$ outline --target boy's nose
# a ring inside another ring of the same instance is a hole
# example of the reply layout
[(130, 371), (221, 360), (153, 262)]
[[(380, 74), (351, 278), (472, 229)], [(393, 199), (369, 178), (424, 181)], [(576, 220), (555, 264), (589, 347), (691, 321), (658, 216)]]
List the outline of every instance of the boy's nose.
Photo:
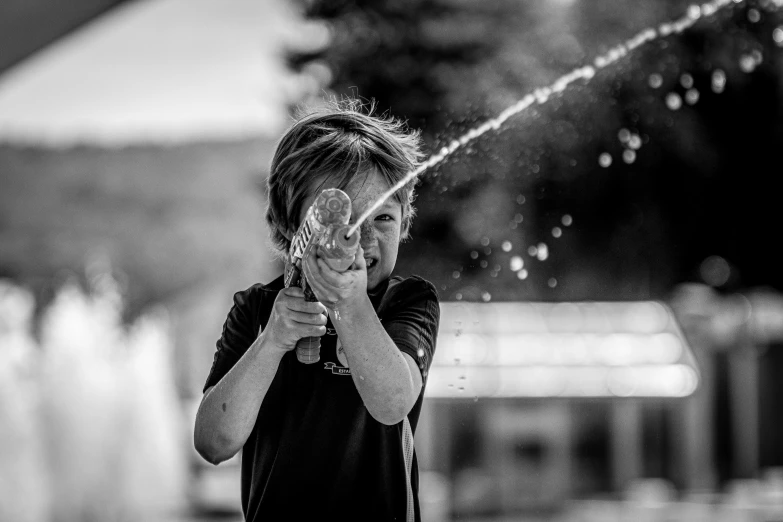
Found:
[(366, 245), (367, 246), (374, 244), (376, 238), (375, 237), (374, 229), (371, 223), (366, 221), (361, 224), (360, 228), (361, 238), (360, 243), (363, 249), (366, 249)]

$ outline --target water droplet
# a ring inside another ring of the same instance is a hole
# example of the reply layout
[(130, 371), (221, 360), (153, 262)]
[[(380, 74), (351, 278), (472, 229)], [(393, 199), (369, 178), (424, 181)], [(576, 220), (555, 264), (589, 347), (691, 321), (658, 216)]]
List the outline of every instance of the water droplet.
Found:
[(474, 402), (478, 402), (479, 398), (478, 396), (474, 396)]
[(523, 280), (527, 278), (528, 277), (528, 273), (527, 269), (522, 269), (518, 271), (517, 274), (518, 279)]
[(690, 5), (687, 9), (687, 16), (692, 19), (695, 20), (699, 19), (701, 16), (701, 9), (699, 5)]
[(471, 251), (470, 255), (471, 259), (475, 259), (474, 260), (478, 258), (479, 254), (478, 252), (474, 250), (475, 251)]
[(726, 83), (726, 75), (724, 71), (720, 69), (718, 69), (713, 72), (712, 77), (712, 81), (711, 83), (713, 92), (717, 93), (721, 93), (724, 91)]
[(502, 246), (502, 250), (505, 252), (510, 252), (512, 249), (512, 243), (509, 241), (503, 241)]
[(773, 30), (773, 39), (776, 43), (779, 46), (783, 47), (783, 27), (778, 27)]
[(763, 55), (761, 51), (757, 49), (753, 49), (755, 50), (751, 51), (751, 55), (756, 64), (756, 65), (760, 65), (763, 61)]
[(558, 238), (560, 238), (562, 235), (562, 229), (559, 227), (555, 227), (552, 229), (552, 233), (553, 237)]
[(490, 255), (492, 251), (491, 247), (488, 247), (484, 249), (485, 256), (486, 255)]
[(752, 72), (756, 67), (756, 62), (751, 54), (746, 54), (741, 57), (739, 62), (740, 68), (743, 72), (748, 73)]
[(457, 389), (461, 392), (465, 392), (464, 391), (465, 388), (461, 386)]
[(627, 129), (626, 128), (622, 128), (618, 133), (618, 138), (621, 143), (627, 143), (631, 136), (631, 132)]
[(448, 384), (448, 388), (452, 388), (455, 386), (452, 384)]
[(710, 16), (714, 14), (717, 10), (719, 8), (714, 4), (706, 3), (704, 4), (703, 4), (701, 9), (702, 11), (702, 15), (706, 16)]
[(679, 94), (674, 92), (672, 92), (667, 94), (665, 102), (668, 108), (672, 110), (678, 110), (682, 105), (682, 100)]
[(521, 194), (516, 197), (516, 202), (521, 205), (525, 203), (526, 199), (524, 195)]
[(552, 277), (553, 278), (549, 278), (548, 282), (548, 286), (551, 288), (555, 288), (557, 286), (557, 282), (556, 278)]
[(486, 260), (481, 260), (480, 263), (480, 267), (482, 268), (486, 268), (488, 264)]
[(536, 256), (537, 254), (537, 247), (535, 246), (530, 246), (527, 251), (530, 256)]
[(457, 378), (460, 380), (466, 380), (466, 376), (465, 375), (461, 375)]
[(418, 357), (423, 357), (424, 355), (424, 350), (422, 349), (418, 349), (417, 352)]
[(534, 173), (538, 173), (540, 170), (540, 168), (538, 164), (534, 164), (531, 168), (532, 172)]
[(488, 292), (483, 292), (482, 295), (482, 300), (485, 302), (489, 302), (491, 299), (491, 294)]
[(628, 142), (628, 147), (634, 150), (638, 150), (641, 146), (642, 142), (640, 136), (636, 134), (632, 134)]
[(713, 255), (705, 259), (701, 264), (699, 270), (702, 279), (708, 284), (714, 287), (719, 287), (725, 284), (729, 279), (731, 275), (731, 268), (728, 262), (722, 257)]
[(513, 256), (510, 260), (510, 269), (515, 272), (523, 268), (524, 266), (524, 260), (519, 256)]
[(630, 149), (626, 149), (623, 153), (623, 159), (625, 163), (629, 164), (633, 163), (636, 159), (636, 153), (635, 151)]
[(543, 261), (544, 261), (548, 258), (549, 254), (548, 247), (545, 243), (542, 242), (537, 245), (537, 252), (536, 256), (538, 260)]
[(573, 219), (571, 215), (567, 214), (565, 214), (561, 219), (562, 224), (565, 226), (569, 226), (573, 223)]
[(456, 365), (459, 365), (461, 361), (461, 359), (459, 358), (454, 358), (454, 361)]
[(454, 272), (453, 270), (452, 277), (455, 279), (459, 279), (460, 275), (460, 272), (455, 270)]
[(608, 153), (602, 153), (599, 157), (599, 165), (604, 168), (609, 167), (612, 163), (612, 156)]
[(749, 21), (753, 23), (756, 23), (760, 21), (761, 17), (760, 13), (757, 9), (753, 8), (752, 8), (748, 10), (747, 16)]
[(486, 236), (481, 239), (481, 244), (484, 246), (488, 246), (490, 242), (490, 239)]
[(685, 96), (685, 100), (688, 104), (693, 105), (697, 103), (699, 99), (700, 95), (699, 91), (695, 89), (690, 89), (686, 92)]
[(660, 88), (663, 82), (663, 79), (661, 75), (657, 73), (654, 73), (649, 76), (648, 82), (650, 86), (651, 87), (655, 89)]
[(524, 217), (521, 213), (517, 213), (516, 215), (515, 213), (514, 221), (517, 223), (522, 223), (524, 219)]
[(462, 300), (463, 297), (461, 293), (456, 293), (455, 298), (458, 301)]
[(693, 77), (690, 74), (686, 73), (680, 77), (680, 83), (685, 89), (689, 89), (693, 87), (694, 81)]

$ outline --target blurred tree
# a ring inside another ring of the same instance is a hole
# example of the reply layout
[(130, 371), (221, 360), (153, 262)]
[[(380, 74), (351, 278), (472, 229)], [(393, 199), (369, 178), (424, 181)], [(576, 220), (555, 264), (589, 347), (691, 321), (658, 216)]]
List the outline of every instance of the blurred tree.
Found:
[[(781, 141), (781, 50), (771, 35), (782, 19), (770, 2), (751, 2), (729, 7), (680, 34), (668, 35), (631, 53), (587, 83), (583, 82), (509, 120), (499, 131), (486, 134), (420, 178), (419, 215), (412, 230), (414, 247), (401, 249), (398, 271), (417, 272), (437, 283), (445, 299), (627, 299), (664, 297), (676, 282), (697, 278), (700, 262), (712, 254), (726, 257), (745, 278), (739, 284), (783, 286), (772, 240), (778, 221), (773, 200), (776, 181), (770, 166), (777, 162), (774, 144)], [(421, 130), (432, 152), (539, 87), (544, 86), (645, 29), (681, 17), (690, 3), (679, 0), (640, 3), (603, 0), (592, 2), (429, 0), (398, 2), (310, 2), (310, 14), (333, 23), (334, 44), (320, 57), (334, 73), (333, 91), (376, 100), (381, 112), (387, 110)]]

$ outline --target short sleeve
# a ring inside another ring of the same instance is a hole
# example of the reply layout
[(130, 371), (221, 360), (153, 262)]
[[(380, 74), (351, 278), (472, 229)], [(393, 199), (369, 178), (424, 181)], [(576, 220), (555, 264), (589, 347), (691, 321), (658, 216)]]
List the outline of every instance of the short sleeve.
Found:
[(417, 363), (422, 374), (422, 379), (425, 384), (436, 346), (437, 334), (439, 324), (440, 312), (437, 291), (431, 283), (419, 277), (412, 277), (390, 287), (384, 300), (388, 302), (385, 313), (380, 314), (385, 328), (389, 336), (401, 351), (411, 356)]
[(235, 293), (233, 299), (234, 303), (227, 317), (223, 327), (222, 334), (216, 344), (216, 350), (210, 372), (204, 387), (204, 391), (217, 384), (228, 371), (235, 365), (257, 337), (258, 332), (257, 315), (256, 310), (257, 306), (253, 306), (253, 288)]

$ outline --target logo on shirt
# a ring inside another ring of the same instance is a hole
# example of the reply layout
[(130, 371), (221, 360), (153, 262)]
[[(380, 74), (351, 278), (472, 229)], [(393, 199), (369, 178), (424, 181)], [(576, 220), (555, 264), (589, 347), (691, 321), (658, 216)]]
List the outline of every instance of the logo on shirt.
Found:
[(341, 365), (337, 365), (333, 362), (324, 362), (324, 369), (331, 370), (332, 374), (341, 375), (351, 375), (351, 372), (348, 363), (347, 357), (341, 343), (339, 337), (336, 341), (336, 351), (338, 360)]

